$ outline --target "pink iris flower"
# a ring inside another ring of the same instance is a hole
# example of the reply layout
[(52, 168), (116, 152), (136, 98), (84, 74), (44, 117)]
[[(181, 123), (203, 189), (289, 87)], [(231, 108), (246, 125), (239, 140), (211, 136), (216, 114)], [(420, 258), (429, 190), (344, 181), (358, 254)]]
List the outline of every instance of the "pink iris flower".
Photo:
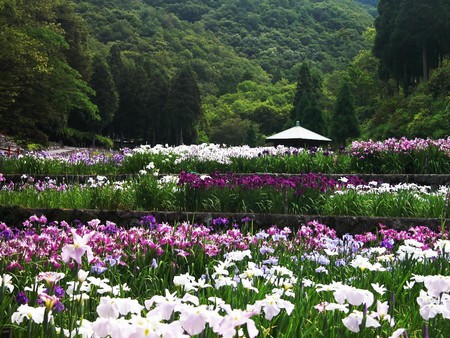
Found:
[(89, 263), (93, 258), (93, 253), (91, 248), (88, 244), (89, 240), (93, 237), (95, 233), (94, 231), (86, 234), (84, 236), (80, 236), (77, 234), (75, 229), (71, 229), (73, 237), (73, 244), (69, 244), (65, 245), (62, 249), (61, 256), (63, 261), (67, 263), (70, 259), (74, 259), (78, 264), (81, 264), (81, 260), (82, 256), (86, 253)]

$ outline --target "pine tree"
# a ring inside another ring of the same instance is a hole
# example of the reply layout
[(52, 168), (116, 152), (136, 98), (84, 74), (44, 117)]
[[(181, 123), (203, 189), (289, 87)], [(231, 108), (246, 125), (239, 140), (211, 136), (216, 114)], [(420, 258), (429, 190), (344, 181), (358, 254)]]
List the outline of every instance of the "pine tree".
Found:
[(309, 102), (309, 98), (315, 93), (315, 89), (313, 85), (313, 82), (311, 74), (310, 69), (307, 63), (303, 63), (300, 68), (298, 76), (296, 90), (294, 100), (294, 105), (293, 109), (291, 113), (291, 119), (294, 121), (301, 119), (301, 112), (306, 106)]
[(196, 142), (197, 134), (196, 127), (202, 115), (200, 93), (197, 81), (196, 75), (189, 66), (182, 68), (171, 84), (168, 97), (167, 104), (165, 109), (168, 119), (168, 124), (167, 129), (170, 130), (170, 136), (169, 143), (174, 144), (188, 144)]
[(317, 100), (311, 100), (308, 106), (304, 110), (302, 115), (302, 119), (300, 121), (301, 125), (305, 128), (313, 131), (319, 134), (324, 135), (328, 134), (327, 128), (326, 126), (326, 122), (324, 118), (323, 113), (318, 104)]
[(257, 143), (257, 135), (255, 127), (253, 123), (249, 123), (249, 124), (246, 130), (246, 134), (244, 142), (247, 145), (251, 147), (255, 147)]
[(379, 15), (375, 21), (376, 35), (373, 53), (380, 59), (382, 75), (386, 78), (393, 78), (403, 85), (406, 90), (411, 86), (415, 86), (421, 79), (428, 81), (429, 71), (439, 66), (444, 56), (450, 54), (450, 2), (446, 0), (380, 0), (378, 7)]
[(353, 97), (350, 83), (345, 79), (340, 88), (335, 104), (334, 110), (331, 118), (330, 129), (331, 138), (336, 145), (345, 145), (346, 141), (350, 138), (358, 137), (360, 134), (359, 122), (358, 121), (353, 103)]
[(169, 89), (169, 79), (165, 69), (158, 65), (153, 63), (147, 63), (146, 67), (148, 74), (148, 84), (146, 98), (146, 110), (143, 114), (143, 125), (144, 131), (142, 140), (153, 145), (158, 144), (164, 144), (168, 142), (167, 140), (168, 136), (163, 133), (164, 128), (167, 121), (164, 110), (167, 102), (167, 97)]
[[(94, 104), (96, 104), (99, 110), (100, 120), (96, 121), (92, 121), (89, 123), (90, 129), (95, 133), (101, 133), (113, 120), (115, 114), (119, 106), (119, 98), (114, 81), (108, 66), (105, 60), (98, 56), (95, 56), (93, 60), (92, 69), (92, 76), (89, 84), (96, 93), (92, 100)], [(93, 139), (93, 145), (95, 145), (95, 136)]]
[(291, 115), (291, 121), (299, 121), (302, 127), (309, 129), (320, 134), (326, 134), (327, 130), (326, 123), (321, 109), (319, 104), (321, 84), (321, 79), (317, 76), (313, 76), (307, 63), (303, 63), (300, 69), (297, 83), (297, 87), (294, 99), (293, 108)]

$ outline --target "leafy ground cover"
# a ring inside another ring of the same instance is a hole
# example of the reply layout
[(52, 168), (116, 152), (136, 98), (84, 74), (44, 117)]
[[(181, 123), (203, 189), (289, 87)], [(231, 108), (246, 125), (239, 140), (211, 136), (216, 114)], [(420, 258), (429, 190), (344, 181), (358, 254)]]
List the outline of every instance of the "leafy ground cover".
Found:
[(68, 222), (52, 222), (42, 215), (34, 215), (17, 227), (0, 222), (0, 329), (13, 331), (14, 337), (189, 337), (237, 337), (356, 337), (446, 337), (450, 326), (450, 267), (448, 263), (450, 246), (447, 232), (436, 233), (423, 226), (400, 232), (380, 226), (379, 232), (338, 238), (333, 230), (322, 224), (311, 222), (294, 233), (288, 228), (281, 229), (275, 226), (263, 231), (253, 230), (251, 218), (235, 224), (224, 218), (217, 218), (208, 225), (181, 223), (172, 225), (156, 223), (152, 215), (142, 218), (140, 226), (127, 229), (95, 219), (83, 224), (75, 220)]

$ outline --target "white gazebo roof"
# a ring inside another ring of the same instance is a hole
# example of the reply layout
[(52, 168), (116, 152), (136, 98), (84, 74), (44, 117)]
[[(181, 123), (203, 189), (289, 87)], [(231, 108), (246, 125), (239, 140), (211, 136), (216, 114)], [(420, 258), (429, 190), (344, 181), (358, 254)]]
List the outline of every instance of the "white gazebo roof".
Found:
[(299, 122), (297, 120), (296, 126), (278, 133), (266, 138), (267, 141), (280, 140), (299, 140), (312, 141), (327, 142), (331, 142), (332, 140), (328, 138), (307, 129), (300, 126)]

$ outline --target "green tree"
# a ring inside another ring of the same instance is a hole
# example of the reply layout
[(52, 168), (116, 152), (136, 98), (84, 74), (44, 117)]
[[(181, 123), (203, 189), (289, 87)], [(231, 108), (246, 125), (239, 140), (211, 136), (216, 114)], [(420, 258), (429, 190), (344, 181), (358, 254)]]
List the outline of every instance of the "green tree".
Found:
[(143, 137), (143, 141), (153, 144), (163, 144), (167, 143), (167, 140), (162, 132), (166, 122), (166, 118), (164, 110), (167, 103), (167, 97), (169, 89), (169, 78), (165, 69), (156, 64), (151, 63), (147, 65), (148, 73), (148, 80), (146, 110), (143, 119), (143, 124), (144, 130)]
[(58, 19), (57, 6), (66, 2), (63, 0), (56, 2), (45, 0), (37, 2), (26, 0), (21, 2), (7, 1), (0, 6), (0, 70), (2, 74), (0, 84), (6, 90), (0, 96), (0, 116), (7, 132), (40, 143), (45, 143), (48, 137), (55, 138), (66, 127), (69, 114), (72, 110), (82, 110), (94, 118), (97, 116), (97, 107), (90, 101), (89, 96), (92, 92), (79, 73), (67, 63), (65, 52), (69, 47)]
[(148, 75), (143, 65), (144, 64), (132, 62), (129, 59), (122, 74), (127, 81), (123, 81), (121, 87), (119, 87), (119, 93), (120, 105), (117, 113), (117, 117), (114, 121), (114, 131), (126, 139), (141, 139), (143, 134), (143, 117), (147, 109), (147, 100), (146, 96), (148, 92)]
[(252, 120), (257, 123), (260, 127), (260, 131), (265, 135), (270, 135), (274, 133), (282, 131), (284, 120), (284, 116), (277, 112), (275, 108), (265, 104), (257, 107), (254, 111), (252, 116)]
[(237, 117), (233, 118), (226, 119), (222, 124), (213, 127), (210, 138), (211, 142), (219, 144), (224, 144), (234, 146), (245, 144), (251, 134), (250, 128), (251, 122), (247, 120), (243, 120)]
[(319, 101), (321, 94), (321, 80), (317, 73), (313, 77), (309, 66), (307, 63), (303, 63), (300, 69), (297, 83), (297, 87), (294, 99), (292, 112), (291, 113), (291, 121), (299, 121), (303, 127), (318, 133), (321, 134), (327, 134), (327, 129), (326, 124)]
[(331, 138), (336, 145), (345, 145), (348, 139), (358, 137), (360, 133), (359, 124), (355, 111), (353, 101), (353, 97), (350, 84), (348, 80), (344, 80), (339, 91), (332, 116), (331, 115), (330, 130)]
[(403, 87), (407, 92), (409, 87), (417, 85), (420, 79), (428, 80), (430, 70), (439, 66), (444, 56), (450, 53), (450, 43), (448, 37), (450, 33), (450, 4), (448, 0), (432, 0), (428, 1), (414, 0), (380, 0), (378, 7), (379, 15), (375, 21), (376, 35), (373, 52), (380, 59), (382, 71), (385, 77), (390, 77), (402, 83)]
[(170, 131), (170, 139), (169, 143), (174, 144), (188, 144), (196, 142), (197, 134), (197, 124), (202, 116), (201, 99), (196, 75), (189, 66), (181, 68), (178, 74), (173, 80), (171, 84), (165, 109), (168, 120), (168, 127)]
[(247, 145), (251, 147), (255, 147), (257, 144), (257, 135), (256, 126), (255, 128), (254, 124), (249, 124), (246, 131), (246, 134), (244, 142)]
[(88, 50), (87, 41), (89, 36), (87, 24), (80, 15), (76, 13), (73, 2), (64, 1), (59, 4), (55, 8), (57, 19), (61, 27), (64, 31), (63, 35), (69, 47), (64, 52), (64, 54), (68, 64), (82, 75), (83, 80), (88, 81), (90, 74), (91, 58)]
[[(107, 63), (104, 59), (97, 55), (93, 58), (92, 71), (92, 75), (89, 83), (91, 87), (95, 92), (95, 95), (92, 100), (94, 104), (96, 104), (99, 110), (100, 120), (90, 121), (89, 128), (92, 132), (101, 134), (105, 128), (112, 122), (115, 114), (119, 106), (119, 96), (112, 76)], [(93, 147), (95, 144), (95, 134), (93, 140)]]

